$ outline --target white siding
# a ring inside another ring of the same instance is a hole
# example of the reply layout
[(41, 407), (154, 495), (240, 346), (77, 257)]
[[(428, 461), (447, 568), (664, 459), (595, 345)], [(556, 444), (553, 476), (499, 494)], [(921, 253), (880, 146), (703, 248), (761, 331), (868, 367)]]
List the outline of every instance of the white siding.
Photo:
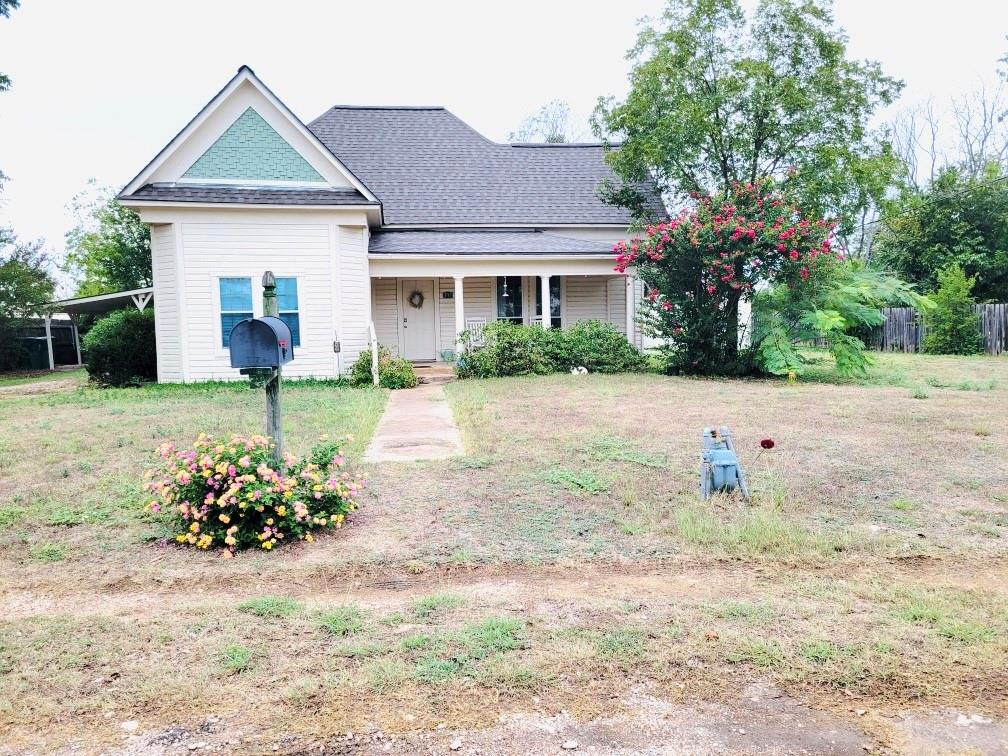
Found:
[(335, 357), (332, 347), (334, 329), (332, 267), (329, 226), (323, 223), (205, 222), (188, 222), (181, 225), (185, 289), (185, 337), (186, 367), (183, 378), (188, 381), (241, 378), (238, 371), (230, 367), (228, 351), (222, 344), (219, 304), (219, 277), (247, 277), (252, 279), (253, 307), (255, 315), (262, 315), (261, 276), (266, 269), (272, 270), (277, 277), (297, 277), (301, 345), (295, 348), (295, 359), (283, 369), (288, 376), (332, 376), (335, 371)]
[(348, 369), (362, 351), (369, 348), (369, 325), (371, 321), (371, 290), (367, 256), (366, 228), (359, 226), (339, 226), (337, 238), (337, 273), (339, 281), (337, 303), (339, 314), (344, 370)]
[(394, 354), (398, 354), (399, 342), (398, 279), (392, 278), (376, 278), (371, 280), (372, 296), (372, 318), (375, 325), (376, 333), (379, 343), (391, 350)]
[(178, 260), (176, 256), (174, 227), (170, 224), (151, 225), (151, 238), (156, 344), (158, 382), (178, 382), (182, 380), (182, 350), (179, 314)]
[(565, 326), (572, 325), (578, 321), (591, 320), (598, 320), (610, 323), (622, 333), (625, 333), (625, 298), (623, 277), (581, 276), (568, 276), (566, 280), (565, 295)]
[[(494, 279), (490, 277), (465, 277), (463, 283), (464, 314), (466, 318), (484, 317), (488, 323), (497, 317), (493, 297)], [(455, 318), (454, 299), (440, 299), (439, 327), (440, 349), (454, 348), (455, 338)], [(454, 291), (454, 278), (441, 278), (439, 282), (438, 297), (445, 291)]]

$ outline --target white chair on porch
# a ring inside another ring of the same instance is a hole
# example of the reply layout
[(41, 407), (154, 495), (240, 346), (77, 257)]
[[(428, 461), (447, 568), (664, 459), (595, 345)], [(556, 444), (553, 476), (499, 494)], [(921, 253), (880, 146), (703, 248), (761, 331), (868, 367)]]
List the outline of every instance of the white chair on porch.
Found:
[(465, 319), (465, 329), (469, 332), (470, 336), (469, 340), (471, 345), (476, 346), (482, 346), (484, 342), (484, 336), (483, 332), (487, 322), (486, 317), (472, 317)]

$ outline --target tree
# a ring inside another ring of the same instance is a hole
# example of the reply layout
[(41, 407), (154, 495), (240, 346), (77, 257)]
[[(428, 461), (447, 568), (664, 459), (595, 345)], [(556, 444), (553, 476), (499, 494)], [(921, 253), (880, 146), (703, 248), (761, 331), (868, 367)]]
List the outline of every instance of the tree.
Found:
[(0, 228), (0, 369), (11, 369), (19, 363), (21, 351), (16, 336), (27, 319), (38, 314), (39, 305), (52, 300), (55, 283), (49, 272), (49, 259), (43, 249), (41, 240), (25, 243), (19, 242), (9, 229)]
[[(920, 305), (923, 300), (894, 278), (850, 264), (837, 255), (832, 242), (833, 224), (800, 210), (769, 179), (753, 184), (737, 184), (719, 197), (702, 196), (675, 218), (648, 225), (643, 236), (616, 245), (618, 271), (633, 267), (648, 289), (640, 315), (645, 332), (670, 342), (669, 365), (672, 371), (703, 374), (740, 374), (755, 371), (774, 373), (800, 372), (804, 361), (795, 343), (814, 338), (826, 338), (842, 373), (862, 372), (868, 363), (863, 343), (850, 333), (857, 327), (881, 323), (880, 305), (892, 299)], [(758, 311), (749, 349), (739, 351), (738, 314), (740, 301), (753, 301)]]
[[(9, 18), (11, 11), (17, 9), (20, 4), (20, 0), (0, 0), (0, 17)], [(0, 92), (10, 89), (11, 81), (10, 77), (0, 72)]]
[(939, 284), (939, 271), (958, 264), (967, 276), (977, 279), (974, 294), (982, 302), (1008, 302), (1008, 175), (995, 164), (989, 164), (985, 174), (974, 177), (955, 167), (942, 169), (928, 187), (919, 191), (907, 190), (888, 205), (878, 230), (875, 246), (875, 260), (926, 291), (934, 290)]
[(517, 130), (509, 133), (508, 138), (509, 142), (530, 142), (563, 143), (574, 141), (576, 136), (570, 119), (570, 108), (567, 102), (559, 100), (553, 100), (525, 119)]
[(924, 320), (927, 328), (922, 347), (923, 352), (935, 354), (974, 354), (982, 351), (983, 346), (979, 326), (979, 318), (973, 309), (975, 302), (971, 294), (976, 279), (967, 277), (960, 266), (953, 264), (938, 273), (939, 287), (932, 297), (935, 307), (924, 315)]
[(149, 228), (136, 213), (114, 199), (114, 193), (107, 189), (95, 191), (82, 193), (73, 199), (72, 207), (77, 219), (77, 225), (66, 234), (67, 246), (66, 270), (80, 279), (76, 295), (85, 296), (152, 286), (152, 264)]
[(830, 8), (821, 0), (763, 0), (748, 19), (737, 0), (671, 0), (659, 25), (644, 28), (631, 52), (631, 90), (624, 102), (601, 98), (593, 116), (594, 131), (606, 142), (621, 142), (607, 157), (622, 184), (602, 188), (607, 200), (639, 212), (644, 206), (640, 186), (652, 181), (674, 206), (681, 206), (688, 192), (714, 196), (729, 191), (733, 182), (752, 183), (771, 176), (810, 213), (839, 218), (838, 234), (853, 234), (862, 211), (881, 200), (899, 166), (885, 135), (872, 132), (867, 124), (878, 108), (894, 101), (903, 83), (884, 75), (878, 62), (849, 60), (844, 33), (834, 27)]

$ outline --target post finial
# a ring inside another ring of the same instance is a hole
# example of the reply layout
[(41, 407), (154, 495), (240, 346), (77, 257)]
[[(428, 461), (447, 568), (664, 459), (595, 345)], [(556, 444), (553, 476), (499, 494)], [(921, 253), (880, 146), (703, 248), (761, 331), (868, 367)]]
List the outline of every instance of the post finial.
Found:
[(275, 288), (276, 284), (276, 280), (274, 275), (272, 271), (268, 270), (264, 272), (262, 279), (262, 286), (265, 288)]

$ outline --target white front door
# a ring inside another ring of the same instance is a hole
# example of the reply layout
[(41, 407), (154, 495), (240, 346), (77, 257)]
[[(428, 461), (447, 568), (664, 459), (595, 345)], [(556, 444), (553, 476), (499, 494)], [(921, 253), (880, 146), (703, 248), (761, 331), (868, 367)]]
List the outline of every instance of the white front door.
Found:
[(402, 300), (402, 334), (403, 350), (402, 354), (405, 359), (417, 361), (429, 360), (433, 361), (436, 357), (435, 347), (434, 284), (433, 279), (403, 279), (401, 292)]

